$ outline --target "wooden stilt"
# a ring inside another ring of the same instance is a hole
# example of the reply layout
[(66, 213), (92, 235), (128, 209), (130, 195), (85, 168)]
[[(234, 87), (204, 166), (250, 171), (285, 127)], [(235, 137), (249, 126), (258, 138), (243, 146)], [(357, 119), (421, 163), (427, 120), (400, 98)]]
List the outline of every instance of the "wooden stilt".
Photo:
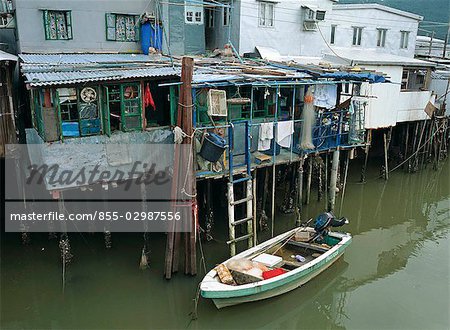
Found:
[[(410, 126), (409, 128), (410, 123), (408, 122), (407, 121), (406, 128), (406, 136), (405, 141), (404, 158), (403, 162), (404, 161), (407, 159), (408, 159), (408, 150), (409, 144), (408, 146), (409, 140), (409, 134)], [(404, 165), (404, 169), (409, 172), (408, 166), (408, 162), (407, 161)]]
[(383, 133), (384, 149), (384, 179), (387, 180), (389, 179), (389, 166), (388, 161), (389, 143), (389, 139), (388, 134), (390, 134), (385, 132)]
[(415, 158), (414, 163), (414, 167), (417, 171), (418, 170), (420, 169), (419, 164), (420, 159), (424, 157), (419, 156), (422, 154), (423, 156), (423, 151), (422, 142), (425, 130), (426, 122), (427, 121), (423, 121), (419, 124), (421, 124), (420, 136), (419, 137), (417, 148), (417, 152), (414, 158)]
[[(415, 127), (413, 141), (413, 145), (412, 143), (413, 148), (412, 153), (416, 152), (416, 145), (418, 132), (418, 128), (419, 122), (416, 122), (415, 125)], [(412, 159), (409, 159), (408, 162), (408, 172), (409, 174), (412, 170), (416, 170), (411, 167), (413, 167), (411, 161), (412, 163)], [(414, 158), (413, 156), (412, 158)]]
[(330, 195), (328, 210), (330, 211), (334, 211), (336, 193), (337, 183), (337, 175), (339, 163), (340, 150), (334, 150), (333, 153), (332, 167), (331, 172), (330, 180), (329, 197)]
[(254, 173), (254, 177), (252, 183), (253, 187), (252, 188), (252, 194), (253, 198), (252, 200), (253, 206), (252, 204), (253, 210), (253, 217), (252, 221), (253, 225), (252, 224), (253, 234), (253, 246), (257, 246), (257, 221), (256, 223), (257, 213), (257, 170), (255, 167)]
[(318, 174), (318, 185), (317, 183), (318, 191), (318, 201), (322, 201), (323, 197), (323, 163), (321, 158), (319, 155), (315, 157), (317, 158), (315, 159), (319, 159), (318, 164), (318, 170), (317, 168)]
[(272, 173), (272, 194), (271, 199), (272, 197), (271, 204), (271, 237), (274, 237), (274, 227), (275, 207), (275, 195), (276, 175), (276, 166), (275, 159), (273, 160)]
[(306, 199), (306, 204), (309, 204), (310, 200), (311, 189), (312, 175), (312, 162), (313, 158), (309, 156), (308, 161), (308, 171), (307, 182)]
[(300, 226), (301, 224), (301, 213), (303, 206), (302, 207), (303, 185), (303, 173), (304, 157), (302, 154), (301, 156), (298, 168), (297, 181), (297, 185), (296, 214), (296, 226)]
[(363, 184), (366, 180), (366, 174), (368, 162), (370, 148), (372, 135), (372, 131), (370, 128), (367, 133), (367, 137), (365, 149), (365, 158), (364, 163), (362, 168), (360, 182), (363, 182)]
[(342, 211), (345, 194), (346, 187), (348, 174), (348, 170), (350, 158), (350, 156), (351, 150), (347, 151), (347, 155), (345, 163), (344, 176), (342, 189), (340, 206), (339, 213), (340, 217), (342, 215)]

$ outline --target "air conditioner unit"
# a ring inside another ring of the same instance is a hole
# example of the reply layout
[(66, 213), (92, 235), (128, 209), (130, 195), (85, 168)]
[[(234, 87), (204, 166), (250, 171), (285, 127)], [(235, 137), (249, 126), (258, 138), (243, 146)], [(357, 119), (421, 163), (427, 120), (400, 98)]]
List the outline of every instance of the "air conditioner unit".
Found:
[(321, 21), (325, 20), (325, 17), (326, 11), (322, 10), (317, 10), (316, 13), (315, 17), (317, 21)]
[(208, 115), (213, 116), (227, 116), (227, 108), (226, 95), (226, 91), (222, 90), (209, 89), (207, 99), (208, 112)]
[(304, 31), (316, 31), (317, 29), (317, 22), (315, 21), (304, 21), (303, 24)]

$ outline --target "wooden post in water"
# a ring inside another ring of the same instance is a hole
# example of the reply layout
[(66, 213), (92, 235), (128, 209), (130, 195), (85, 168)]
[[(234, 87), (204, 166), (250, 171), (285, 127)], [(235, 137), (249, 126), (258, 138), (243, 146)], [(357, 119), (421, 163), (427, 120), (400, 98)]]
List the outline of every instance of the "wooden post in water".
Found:
[(367, 133), (367, 136), (365, 150), (365, 159), (364, 164), (362, 168), (360, 182), (364, 183), (366, 180), (366, 172), (368, 163), (368, 159), (369, 155), (371, 141), (372, 135), (372, 131), (370, 128)]
[[(191, 145), (192, 150), (189, 156), (188, 162), (190, 166), (188, 176), (191, 181), (192, 190), (188, 192), (192, 197), (189, 206), (189, 211), (185, 210), (186, 205), (180, 206), (183, 216), (188, 214), (192, 215), (191, 231), (185, 234), (185, 274), (196, 275), (196, 220), (198, 215), (196, 199), (196, 182), (194, 158), (195, 152), (195, 144), (190, 137), (185, 137), (183, 142)], [(191, 85), (193, 72), (193, 58), (189, 57), (182, 57), (181, 79), (182, 83), (179, 96), (177, 124), (186, 134), (191, 135), (193, 131), (192, 100), (192, 89)], [(165, 275), (166, 279), (170, 279), (173, 270), (177, 269), (177, 266), (173, 264), (174, 258), (174, 254), (179, 254), (179, 250), (174, 250), (174, 246), (178, 248), (180, 244), (175, 244), (175, 231), (176, 227), (172, 226), (169, 231), (167, 236), (165, 268)], [(172, 192), (172, 198), (176, 200), (178, 197), (179, 188), (182, 183), (178, 173), (180, 163), (185, 164), (184, 159), (179, 159), (179, 149), (176, 145), (175, 150), (174, 177), (174, 186)], [(175, 259), (177, 262), (178, 255)]]
[(384, 144), (384, 159), (385, 165), (384, 163), (385, 169), (384, 174), (385, 180), (388, 180), (389, 174), (388, 158), (389, 148), (390, 143), (391, 139), (392, 132), (392, 128), (391, 126), (388, 132), (385, 131), (383, 134)]
[(337, 185), (337, 174), (339, 165), (339, 161), (340, 151), (336, 149), (333, 153), (332, 166), (330, 178), (329, 199), (328, 211), (333, 211), (335, 206), (336, 191)]
[(308, 171), (307, 182), (306, 199), (306, 204), (309, 204), (311, 191), (312, 173), (312, 157), (308, 157)]
[[(406, 135), (405, 142), (404, 157), (403, 161), (405, 161), (408, 157), (408, 152), (409, 134), (409, 122), (407, 122), (406, 127)], [(408, 171), (409, 171), (408, 166), (408, 162), (407, 162), (403, 165), (403, 169), (407, 168), (405, 169)]]
[(297, 179), (297, 186), (296, 207), (296, 226), (300, 226), (301, 222), (301, 212), (303, 207), (302, 205), (303, 185), (303, 173), (304, 157), (301, 153), (300, 158), (300, 160), (298, 168)]
[(256, 221), (257, 213), (257, 168), (255, 168), (254, 173), (254, 177), (252, 181), (252, 196), (253, 196), (252, 200), (253, 214), (253, 218), (251, 222), (252, 223), (253, 237), (253, 246), (257, 246), (257, 225)]

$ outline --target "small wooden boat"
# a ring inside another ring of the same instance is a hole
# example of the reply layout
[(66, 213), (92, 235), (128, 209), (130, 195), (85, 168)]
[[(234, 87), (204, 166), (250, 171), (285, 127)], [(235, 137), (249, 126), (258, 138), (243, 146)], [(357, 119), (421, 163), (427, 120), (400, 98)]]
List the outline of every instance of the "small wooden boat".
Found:
[[(351, 241), (351, 235), (347, 233), (330, 232), (326, 239), (326, 244), (309, 243), (296, 240), (295, 238), (300, 231), (314, 233), (314, 228), (307, 227), (305, 228), (296, 228), (273, 238), (241, 253), (225, 261), (223, 265), (231, 265), (241, 261), (261, 260), (261, 256), (280, 259), (279, 263), (267, 269), (272, 270), (282, 270), (282, 274), (267, 279), (250, 276), (234, 271), (230, 269), (233, 278), (243, 275), (254, 280), (245, 284), (226, 284), (222, 283), (215, 268), (206, 274), (200, 285), (201, 295), (205, 298), (212, 299), (218, 309), (238, 304), (266, 299), (277, 296), (295, 289), (306, 283), (329, 267), (342, 256)], [(300, 258), (292, 258), (296, 256), (303, 256)]]

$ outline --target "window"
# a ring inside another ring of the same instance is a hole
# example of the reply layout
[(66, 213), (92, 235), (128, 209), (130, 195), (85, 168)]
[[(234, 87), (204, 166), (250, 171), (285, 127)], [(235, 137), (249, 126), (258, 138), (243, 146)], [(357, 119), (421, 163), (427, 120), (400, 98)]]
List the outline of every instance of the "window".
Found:
[[(231, 8), (229, 7), (222, 7), (223, 19), (223, 26), (229, 26), (231, 18)], [(228, 3), (224, 5), (231, 5)]]
[(266, 27), (273, 27), (274, 25), (274, 4), (272, 3), (264, 2), (260, 2), (259, 5), (259, 26)]
[(210, 9), (206, 9), (206, 13), (207, 27), (210, 28), (214, 28), (215, 22), (214, 23), (215, 16), (214, 9), (208, 8)]
[(203, 8), (202, 6), (197, 4), (190, 1), (185, 1), (185, 23), (188, 24), (196, 24), (200, 25), (203, 24)]
[(361, 44), (362, 34), (363, 28), (361, 27), (353, 27), (353, 36), (352, 45), (356, 46), (360, 46)]
[(104, 87), (106, 106), (103, 119), (105, 132), (108, 135), (117, 130), (125, 131), (142, 130), (142, 112), (140, 83), (128, 83), (130, 84), (114, 85), (109, 85)]
[(336, 28), (338, 26), (334, 25), (331, 25), (331, 29), (330, 44), (335, 44), (335, 40)]
[(70, 11), (62, 11), (44, 10), (43, 12), (44, 20), (45, 40), (68, 40), (72, 39), (71, 13)]
[(415, 91), (424, 90), (428, 88), (427, 80), (426, 78), (428, 74), (428, 70), (422, 69), (404, 68), (403, 71), (401, 85), (401, 90)]
[(408, 31), (399, 31), (401, 32), (400, 47), (402, 49), (407, 49), (408, 47), (409, 36), (410, 32)]
[(385, 47), (385, 45), (387, 29), (378, 28), (377, 31), (377, 46), (380, 47)]
[(139, 15), (128, 15), (124, 14), (106, 13), (106, 39), (110, 41), (132, 42), (139, 41)]
[(101, 130), (101, 127), (98, 108), (98, 93), (96, 87), (83, 87), (79, 89), (73, 88), (58, 88), (57, 93), (59, 100), (58, 104), (60, 113), (62, 132), (63, 137), (76, 137), (100, 134)]

